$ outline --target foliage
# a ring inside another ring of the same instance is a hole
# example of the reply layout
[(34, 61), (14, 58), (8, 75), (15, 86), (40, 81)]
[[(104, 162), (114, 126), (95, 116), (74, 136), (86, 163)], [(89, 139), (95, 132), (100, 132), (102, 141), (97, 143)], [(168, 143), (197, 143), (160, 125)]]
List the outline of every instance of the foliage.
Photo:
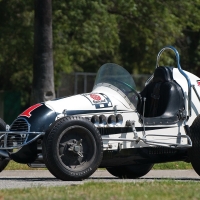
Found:
[(106, 5), (98, 1), (72, 0), (65, 2), (61, 3), (56, 1), (53, 6), (53, 26), (54, 34), (55, 66), (57, 73), (63, 72), (80, 71), (92, 71), (96, 70), (98, 66), (93, 65), (99, 63), (95, 61), (95, 59), (100, 60), (103, 53), (106, 57), (113, 56), (116, 51), (118, 47), (119, 42), (118, 33), (118, 27), (116, 17), (108, 13)]
[[(62, 0), (58, 1), (52, 1), (53, 5), (53, 36), (55, 77), (56, 88), (60, 83), (60, 74), (76, 71), (96, 72), (101, 65), (106, 62), (115, 62), (123, 66), (131, 73), (151, 73), (155, 67), (156, 56), (159, 50), (164, 46), (169, 45), (173, 45), (177, 47), (181, 54), (181, 62), (183, 69), (188, 69), (200, 76), (200, 57), (199, 53), (200, 45), (200, 4), (199, 0), (189, 1), (185, 0), (169, 1), (157, 0), (132, 0), (128, 1), (122, 0), (71, 0), (67, 1)], [(0, 0), (0, 90), (19, 90), (22, 94), (22, 105), (29, 104), (29, 98), (31, 90), (32, 76), (34, 24), (34, 8), (33, 1), (11, 0)], [(161, 63), (166, 65), (174, 63), (173, 59), (164, 54)]]
[(33, 10), (32, 1), (28, 0), (27, 2), (11, 0), (12, 1), (1, 0), (0, 3), (0, 90), (17, 90), (23, 92), (23, 99), (28, 99), (29, 94), (31, 90), (32, 73), (33, 35)]

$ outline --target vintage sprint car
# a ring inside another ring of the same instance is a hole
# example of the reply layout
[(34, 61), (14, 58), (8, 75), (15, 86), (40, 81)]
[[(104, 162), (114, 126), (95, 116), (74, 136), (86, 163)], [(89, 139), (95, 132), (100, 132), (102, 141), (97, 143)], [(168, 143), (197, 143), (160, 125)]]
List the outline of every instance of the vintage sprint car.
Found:
[[(120, 178), (137, 178), (147, 174), (155, 163), (178, 161), (190, 162), (196, 172), (200, 175), (200, 117), (199, 113), (200, 109), (200, 78), (186, 71), (182, 70), (178, 51), (172, 46), (166, 46), (158, 52), (157, 59), (156, 68), (153, 74), (147, 81), (142, 91), (138, 92), (132, 77), (125, 69), (116, 64), (111, 63), (105, 64), (99, 69), (92, 92), (62, 98), (36, 104), (32, 106), (19, 115), (10, 126), (5, 124), (3, 120), (0, 121), (0, 170), (2, 171), (11, 159), (16, 162), (27, 164), (31, 167), (46, 167), (56, 178), (67, 181), (70, 180), (76, 181), (85, 179), (92, 175), (98, 168), (105, 168), (113, 175)], [(159, 61), (162, 54), (166, 49), (175, 53), (177, 67), (159, 66)]]

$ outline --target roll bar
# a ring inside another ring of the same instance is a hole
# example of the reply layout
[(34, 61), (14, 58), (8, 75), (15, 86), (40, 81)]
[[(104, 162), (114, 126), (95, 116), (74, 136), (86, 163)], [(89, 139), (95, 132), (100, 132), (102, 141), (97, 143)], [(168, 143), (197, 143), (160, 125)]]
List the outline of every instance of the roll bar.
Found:
[[(162, 48), (158, 54), (157, 56), (156, 67), (156, 68), (159, 67), (159, 61), (162, 54), (165, 50), (171, 50), (175, 53), (176, 59), (177, 67), (179, 71), (185, 78), (187, 82), (188, 86), (188, 115), (190, 118), (191, 114), (191, 82), (189, 78), (186, 73), (182, 70), (180, 63), (180, 57), (178, 52), (175, 47), (171, 46), (167, 46), (163, 48)], [(152, 76), (147, 80), (146, 84), (147, 84), (152, 80), (153, 76)]]

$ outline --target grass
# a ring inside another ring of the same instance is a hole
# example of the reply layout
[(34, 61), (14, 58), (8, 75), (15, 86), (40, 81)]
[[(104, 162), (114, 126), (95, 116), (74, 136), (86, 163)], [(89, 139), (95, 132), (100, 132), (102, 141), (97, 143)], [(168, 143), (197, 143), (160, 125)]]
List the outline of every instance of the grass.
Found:
[(23, 164), (17, 163), (13, 161), (10, 161), (6, 168), (4, 169), (7, 170), (36, 170), (47, 169), (45, 168), (30, 168), (27, 164)]
[[(171, 162), (167, 163), (163, 163), (155, 164), (153, 168), (153, 169), (157, 170), (161, 169), (159, 170), (172, 169), (193, 169), (190, 163), (182, 162)], [(13, 161), (10, 161), (8, 165), (5, 170), (36, 170), (47, 169), (45, 168), (31, 168), (29, 167), (25, 164), (20, 164)]]
[[(200, 193), (199, 189), (200, 185), (200, 182), (194, 181), (178, 181), (167, 179), (163, 180), (159, 180), (140, 182), (110, 182), (106, 183), (100, 182), (87, 182), (83, 184), (79, 185), (75, 185), (58, 187), (38, 187), (19, 189), (6, 189), (0, 190), (0, 200), (39, 200), (37, 199), (46, 200), (63, 200), (99, 200), (103, 199), (112, 200), (146, 200), (144, 199), (153, 200), (175, 200), (179, 199), (184, 200), (196, 200), (200, 199)], [(155, 164), (153, 169), (190, 169), (192, 168), (191, 164), (183, 162), (173, 162), (167, 163)], [(20, 164), (13, 161), (10, 161), (9, 165), (5, 168), (8, 170), (29, 170), (35, 168), (30, 168), (25, 164)]]
[(163, 163), (155, 164), (153, 168), (153, 169), (158, 170), (159, 168), (159, 170), (174, 169), (174, 170), (179, 169), (193, 169), (192, 165), (190, 164), (192, 163), (188, 163), (180, 161), (178, 162), (173, 162)]
[(135, 200), (133, 199), (142, 200), (146, 199), (151, 200), (175, 200), (179, 199), (184, 200), (200, 200), (200, 193), (199, 189), (200, 185), (200, 182), (180, 182), (169, 180), (163, 180), (165, 181), (131, 182), (124, 182), (120, 183), (114, 182), (105, 183), (101, 182), (88, 182), (84, 184), (80, 185), (67, 186), (57, 187), (39, 187), (24, 189), (10, 189), (0, 191), (0, 199), (9, 200), (26, 200), (36, 200), (40, 199), (51, 200), (57, 199), (74, 200), (99, 200), (103, 199), (112, 200)]

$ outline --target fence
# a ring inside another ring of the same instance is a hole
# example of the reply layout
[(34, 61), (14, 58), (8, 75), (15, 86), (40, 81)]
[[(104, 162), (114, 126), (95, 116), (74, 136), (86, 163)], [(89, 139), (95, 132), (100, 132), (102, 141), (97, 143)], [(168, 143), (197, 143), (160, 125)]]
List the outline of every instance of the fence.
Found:
[[(76, 73), (71, 74), (67, 75), (63, 75), (61, 79), (61, 84), (59, 88), (58, 87), (56, 96), (59, 97), (68, 96), (76, 94), (85, 93), (91, 92), (93, 87), (96, 75), (96, 73), (90, 73), (78, 72)], [(139, 74), (137, 75), (132, 75), (136, 85), (138, 91), (141, 91), (146, 81), (150, 76), (150, 75), (143, 74)]]

